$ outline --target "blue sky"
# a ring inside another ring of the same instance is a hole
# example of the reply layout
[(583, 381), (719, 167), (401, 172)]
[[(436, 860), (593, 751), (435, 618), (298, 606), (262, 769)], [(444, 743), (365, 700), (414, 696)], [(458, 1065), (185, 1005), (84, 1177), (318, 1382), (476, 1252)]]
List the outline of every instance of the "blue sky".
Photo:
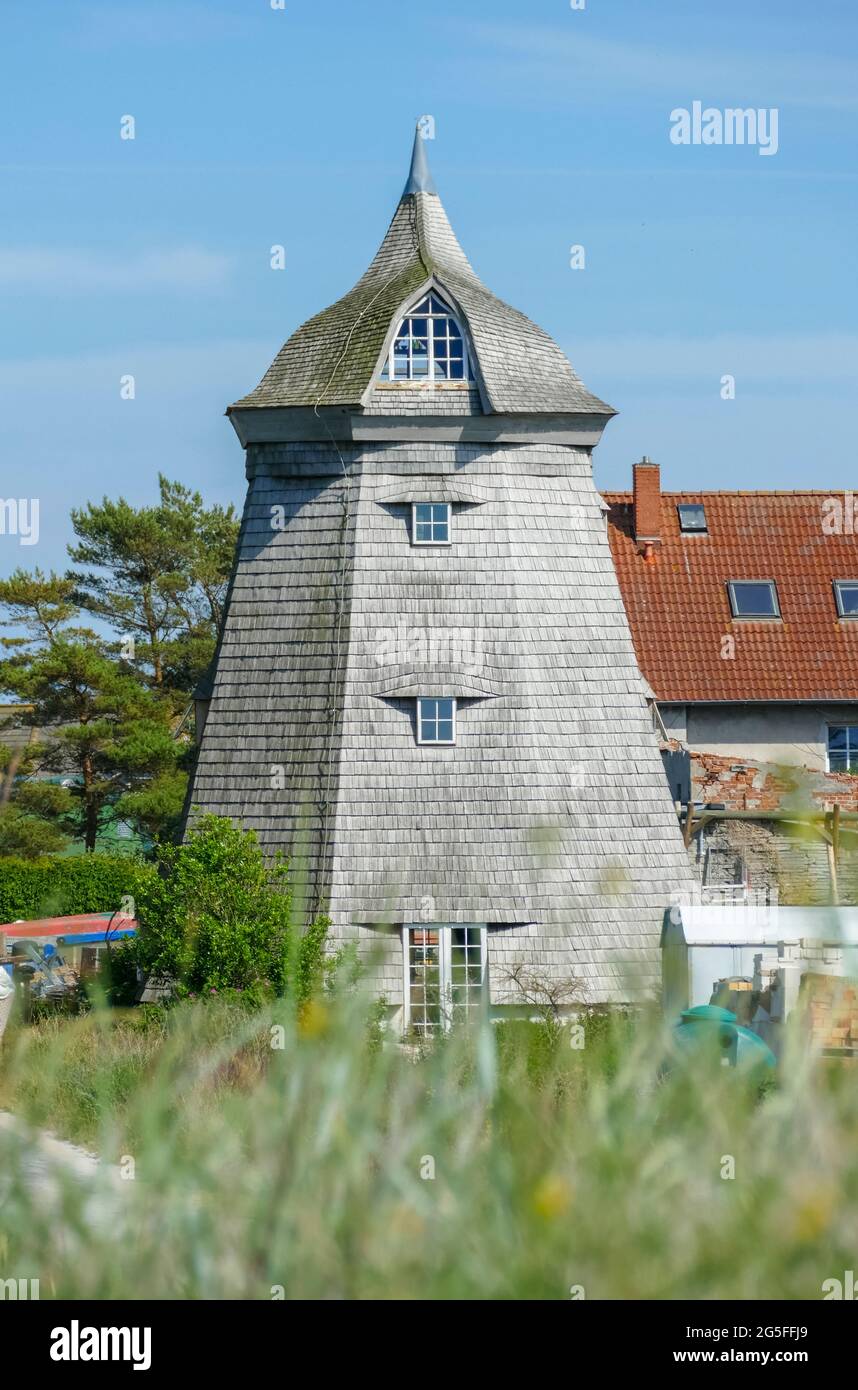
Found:
[[(47, 0), (3, 6), (3, 80), (0, 97), (0, 398), (3, 410), (1, 494), (40, 498), (42, 539), (33, 547), (0, 535), (0, 573), (20, 564), (64, 568), (69, 507), (106, 493), (151, 501), (158, 470), (197, 486), (211, 499), (242, 501), (244, 457), (222, 410), (255, 384), (282, 342), (300, 322), (350, 287), (374, 255), (406, 176), (414, 118), (431, 113), (437, 128), (428, 155), (448, 214), (474, 266), (492, 289), (548, 329), (589, 386), (619, 410), (594, 458), (599, 486), (626, 487), (633, 461), (645, 453), (660, 462), (667, 488), (848, 488), (858, 483), (855, 460), (858, 9), (853, 0), (664, 0), (588, 0), (582, 12), (562, 0), (435, 0), (410, 6), (402, 0), (288, 0), (282, 12), (265, 0)], [(669, 141), (670, 112), (698, 100), (706, 106), (778, 107), (780, 149), (770, 158), (751, 147), (678, 147)], [(586, 247), (587, 270), (569, 269), (570, 245)], [(136, 400), (120, 401), (119, 377), (135, 375)], [(286, 271), (268, 268), (274, 243), (286, 246)], [(136, 140), (119, 140), (120, 118), (136, 120)], [(736, 376), (736, 400), (720, 399), (724, 374)]]

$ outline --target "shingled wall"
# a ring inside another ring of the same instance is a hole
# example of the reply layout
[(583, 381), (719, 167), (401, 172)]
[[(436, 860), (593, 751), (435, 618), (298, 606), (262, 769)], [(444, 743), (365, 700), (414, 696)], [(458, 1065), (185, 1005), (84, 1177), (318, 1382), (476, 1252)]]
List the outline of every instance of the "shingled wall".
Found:
[[(393, 1004), (401, 999), (402, 966), (397, 929), (402, 922), (488, 922), (490, 979), (495, 1003), (512, 998), (504, 983), (505, 965), (522, 957), (545, 971), (582, 978), (591, 1001), (632, 997), (657, 984), (659, 935), (665, 908), (692, 880), (636, 664), (587, 451), (552, 445), (478, 445), (427, 443), (354, 447), (256, 446), (248, 450), (248, 493), (238, 562), (192, 797), (195, 805), (255, 827), (268, 854), (282, 851), (304, 865), (309, 903), (330, 907), (335, 938), (381, 943), (379, 986)], [(455, 505), (451, 547), (413, 548), (409, 539), (410, 505), (388, 500), (399, 482), (432, 484), (439, 476), (473, 487), (479, 503)], [(414, 734), (414, 695), (456, 693), (461, 701), (456, 747), (419, 747)]]

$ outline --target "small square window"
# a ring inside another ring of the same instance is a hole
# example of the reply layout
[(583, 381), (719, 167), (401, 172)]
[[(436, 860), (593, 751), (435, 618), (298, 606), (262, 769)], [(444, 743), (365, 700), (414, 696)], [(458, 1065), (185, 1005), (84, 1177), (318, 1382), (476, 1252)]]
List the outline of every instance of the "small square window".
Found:
[(728, 581), (728, 587), (732, 614), (734, 618), (777, 619), (781, 618), (775, 581), (769, 580), (745, 580), (743, 581)]
[(456, 704), (455, 698), (421, 698), (417, 700), (418, 744), (442, 744), (451, 745), (455, 743), (455, 726)]
[(838, 613), (841, 618), (858, 618), (858, 580), (834, 580), (834, 590)]
[(683, 533), (704, 533), (708, 531), (704, 505), (693, 503), (684, 503), (677, 506), (680, 528)]
[(412, 508), (412, 543), (418, 545), (451, 544), (451, 503), (413, 503)]

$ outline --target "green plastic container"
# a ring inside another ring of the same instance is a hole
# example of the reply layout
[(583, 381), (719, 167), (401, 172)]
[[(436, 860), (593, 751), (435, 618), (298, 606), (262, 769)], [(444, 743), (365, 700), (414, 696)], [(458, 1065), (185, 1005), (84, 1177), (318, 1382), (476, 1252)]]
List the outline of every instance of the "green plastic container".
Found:
[(739, 1024), (734, 1013), (717, 1005), (701, 1005), (684, 1011), (673, 1031), (674, 1044), (681, 1054), (686, 1055), (700, 1048), (719, 1048), (724, 1063), (746, 1074), (758, 1072), (762, 1074), (777, 1068), (777, 1059), (766, 1043), (755, 1033)]

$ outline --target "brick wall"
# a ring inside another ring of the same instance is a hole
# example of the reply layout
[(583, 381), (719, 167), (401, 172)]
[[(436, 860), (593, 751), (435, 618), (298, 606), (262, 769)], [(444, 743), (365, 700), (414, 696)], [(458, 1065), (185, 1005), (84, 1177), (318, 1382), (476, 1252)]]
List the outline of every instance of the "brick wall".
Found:
[(838, 803), (844, 811), (858, 811), (858, 776), (844, 773), (826, 773), (695, 751), (690, 753), (693, 800), (705, 803), (725, 803), (727, 809), (746, 810), (778, 810), (787, 798), (799, 798), (811, 809), (819, 810)]
[(811, 1039), (815, 1047), (829, 1049), (858, 1048), (858, 982), (823, 974), (805, 973), (801, 985), (801, 1000), (806, 1012)]

